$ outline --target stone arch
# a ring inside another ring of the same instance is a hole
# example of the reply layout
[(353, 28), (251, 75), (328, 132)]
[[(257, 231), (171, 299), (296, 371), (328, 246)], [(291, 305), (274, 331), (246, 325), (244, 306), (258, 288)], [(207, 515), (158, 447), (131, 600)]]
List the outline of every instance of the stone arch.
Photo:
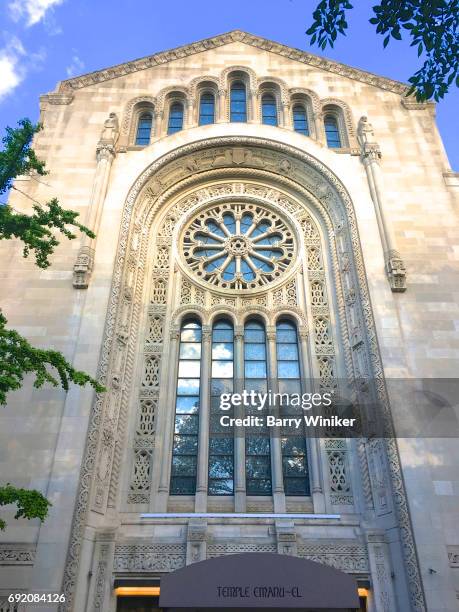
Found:
[[(336, 284), (343, 297), (338, 307), (341, 316), (346, 319), (348, 306), (360, 301), (364, 340), (384, 417), (390, 425), (390, 410), (384, 380), (353, 205), (345, 187), (335, 174), (314, 157), (291, 146), (260, 138), (229, 136), (200, 141), (185, 145), (153, 162), (135, 182), (126, 200), (121, 223), (119, 244), (110, 297), (98, 374), (98, 379), (109, 388), (106, 395), (97, 397), (92, 411), (64, 580), (64, 591), (70, 606), (77, 572), (86, 514), (91, 501), (98, 512), (104, 512), (110, 487), (117, 487), (117, 475), (113, 463), (116, 434), (112, 410), (126, 411), (126, 395), (129, 391), (129, 369), (123, 393), (111, 383), (116, 368), (120, 371), (132, 362), (137, 345), (137, 332), (132, 334), (123, 348), (113, 342), (120, 325), (130, 325), (134, 332), (139, 326), (138, 306), (146, 270), (147, 235), (144, 231), (146, 221), (155, 219), (161, 210), (160, 200), (171, 195), (179, 182), (182, 186), (200, 180), (206, 171), (236, 177), (242, 173), (272, 176), (276, 181), (313, 198), (331, 239), (336, 240), (336, 246), (329, 255), (337, 274)], [(387, 457), (407, 573), (411, 576), (410, 585), (413, 607), (423, 609), (423, 597), (397, 448), (393, 438), (382, 443)], [(154, 279), (167, 277), (167, 268), (156, 252), (150, 271)], [(158, 235), (157, 248), (170, 249), (171, 238)], [(101, 476), (98, 461), (103, 456), (108, 467)], [(346, 269), (338, 264), (345, 256), (349, 259)], [(190, 167), (184, 160), (193, 158), (197, 168)], [(352, 272), (347, 280), (342, 276)], [(94, 493), (90, 498), (91, 485)]]
[(355, 127), (351, 109), (346, 103), (339, 99), (335, 98), (325, 98), (320, 100), (322, 117), (324, 116), (328, 109), (337, 114), (338, 122), (340, 126), (340, 131), (343, 135), (345, 139), (345, 146), (352, 148), (357, 148), (358, 146)]
[(144, 105), (149, 107), (156, 113), (156, 109), (157, 101), (155, 97), (151, 96), (139, 96), (129, 101), (126, 105), (123, 114), (123, 118), (120, 136), (120, 146), (126, 146), (132, 142), (135, 125), (134, 115), (137, 108), (142, 108)]
[(246, 66), (238, 65), (226, 67), (220, 74), (219, 81), (220, 85), (220, 89), (226, 91), (228, 88), (228, 75), (233, 72), (240, 72), (248, 74), (249, 81), (250, 91), (256, 91), (257, 87), (257, 76), (254, 70)]
[(259, 93), (263, 88), (263, 86), (269, 85), (271, 83), (276, 84), (279, 89), (281, 96), (280, 102), (284, 105), (288, 104), (289, 99), (288, 92), (288, 87), (285, 81), (277, 77), (267, 76), (263, 77), (259, 77), (257, 80), (258, 89)]

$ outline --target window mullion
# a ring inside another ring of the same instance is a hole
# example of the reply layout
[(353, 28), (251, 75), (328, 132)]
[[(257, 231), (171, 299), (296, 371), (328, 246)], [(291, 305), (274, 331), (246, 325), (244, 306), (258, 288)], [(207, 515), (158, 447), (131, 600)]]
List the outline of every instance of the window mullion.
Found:
[[(234, 431), (235, 437), (234, 441), (235, 447), (235, 467), (235, 512), (246, 512), (246, 487), (245, 464), (245, 435), (243, 429), (234, 427)], [(242, 327), (236, 327), (234, 333), (235, 351), (234, 355), (235, 363), (235, 393), (242, 393), (244, 384), (244, 335)], [(242, 414), (241, 408), (237, 407), (235, 411), (235, 416), (239, 416), (238, 411)]]
[(210, 376), (211, 354), (211, 330), (207, 327), (203, 327), (202, 334), (201, 373), (201, 392), (199, 422), (198, 455), (197, 462), (197, 482), (195, 504), (195, 512), (206, 512), (207, 508), (208, 465), (209, 443), (210, 400)]
[[(281, 444), (280, 433), (280, 428), (276, 427), (270, 427), (271, 445), (272, 485), (273, 489), (274, 511), (282, 513), (286, 511), (283, 477)], [(275, 327), (267, 329), (268, 368), (268, 388), (274, 394), (278, 392), (277, 368), (276, 341), (276, 334)], [(273, 407), (267, 409), (271, 412), (275, 409)]]
[[(321, 513), (325, 512), (325, 500), (323, 492), (321, 471), (320, 468), (320, 438), (315, 437), (307, 439), (309, 455), (311, 463), (310, 474), (314, 511), (316, 513)], [(300, 359), (300, 369), (302, 378), (311, 381), (312, 374), (311, 370), (308, 366), (311, 362), (309, 346), (308, 342), (309, 338), (308, 330), (301, 327), (299, 331)], [(308, 389), (308, 391), (315, 391), (315, 389)]]

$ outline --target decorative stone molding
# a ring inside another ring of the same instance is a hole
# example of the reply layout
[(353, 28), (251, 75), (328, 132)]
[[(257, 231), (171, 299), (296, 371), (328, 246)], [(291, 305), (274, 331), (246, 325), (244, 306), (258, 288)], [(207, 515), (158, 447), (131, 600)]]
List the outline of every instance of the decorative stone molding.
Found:
[[(98, 374), (101, 383), (106, 384), (124, 363), (132, 364), (138, 351), (139, 307), (143, 293), (146, 259), (152, 254), (148, 248), (149, 234), (141, 228), (148, 228), (159, 214), (166, 214), (168, 204), (184, 190), (216, 178), (247, 177), (286, 187), (302, 199), (302, 214), (311, 209), (321, 220), (326, 237), (337, 296), (337, 315), (340, 319), (346, 365), (349, 375), (353, 376), (353, 356), (348, 333), (355, 308), (365, 341), (363, 345), (374, 379), (383, 417), (390, 423), (390, 410), (384, 380), (354, 211), (349, 195), (336, 176), (315, 158), (295, 148), (268, 140), (248, 137), (223, 137), (193, 143), (179, 148), (155, 162), (138, 178), (127, 198), (122, 216), (119, 244), (114, 271)], [(111, 388), (104, 398), (98, 397), (92, 411), (75, 512), (63, 587), (67, 598), (66, 608), (71, 609), (82, 539), (89, 499), (91, 481), (104, 462), (109, 472), (117, 467), (110, 464), (110, 457), (99, 451), (99, 438), (104, 430), (110, 426), (114, 437), (124, 434), (117, 426), (124, 427), (128, 396), (132, 385), (132, 368), (130, 364), (123, 376), (123, 389), (119, 396)], [(425, 607), (396, 443), (392, 438), (382, 442), (392, 488), (396, 518), (400, 531), (404, 562), (408, 576), (413, 610), (424, 611)], [(140, 562), (131, 562), (126, 558), (116, 566), (120, 568), (140, 566), (140, 572), (159, 567), (155, 557), (150, 564), (141, 554)], [(312, 281), (322, 278), (321, 257), (310, 243), (311, 257), (307, 259), (320, 268), (307, 271)], [(127, 331), (129, 340), (123, 350), (115, 341), (120, 325)], [(156, 273), (156, 264), (163, 260), (155, 257), (153, 278), (165, 283), (159, 295), (163, 296), (167, 287), (167, 278)], [(333, 380), (329, 356), (321, 356), (327, 380)], [(191, 158), (196, 159), (200, 173), (190, 170), (185, 162)], [(346, 303), (345, 296), (353, 292), (355, 297), (352, 306)], [(349, 257), (349, 265), (342, 265), (344, 252)], [(283, 159), (288, 161), (288, 173), (283, 172)], [(221, 300), (235, 299), (221, 295)], [(182, 546), (182, 561), (186, 555)], [(200, 205), (198, 200), (189, 207)], [(275, 552), (276, 547), (274, 543), (270, 551)], [(129, 288), (127, 301), (125, 288)], [(137, 309), (132, 313), (127, 307)]]
[(277, 552), (277, 548), (276, 544), (262, 544), (240, 543), (220, 543), (218, 544), (209, 544), (207, 547), (207, 558), (212, 558), (232, 554), (255, 552), (275, 553)]
[(182, 544), (155, 544), (151, 545), (123, 544), (116, 544), (115, 549), (113, 568), (114, 572), (134, 572), (138, 573), (149, 572), (170, 572), (179, 569), (185, 565), (186, 557), (186, 545)]
[(88, 246), (82, 246), (79, 251), (73, 270), (73, 286), (77, 289), (86, 289), (88, 286), (91, 273), (93, 268), (94, 258), (94, 250)]
[(447, 553), (448, 557), (449, 565), (452, 568), (459, 568), (459, 545), (449, 545), (451, 546), (447, 546)]
[(36, 549), (35, 546), (23, 544), (0, 544), (0, 566), (13, 565), (34, 565), (36, 553)]
[(443, 173), (443, 176), (445, 183), (448, 187), (459, 187), (459, 172), (448, 171)]
[(408, 91), (408, 86), (403, 83), (383, 77), (330, 60), (254, 35), (239, 30), (235, 30), (218, 36), (205, 39), (167, 51), (162, 52), (136, 60), (60, 82), (58, 91), (61, 93), (86, 87), (152, 67), (205, 51), (209, 49), (214, 49), (236, 41), (241, 42), (262, 50), (277, 54), (302, 63), (388, 91), (401, 95)]
[(384, 192), (380, 172), (379, 161), (381, 157), (380, 147), (376, 141), (373, 129), (366, 116), (362, 116), (359, 122), (358, 132), (361, 149), (361, 159), (366, 171), (369, 188), (375, 209), (377, 222), (385, 257), (386, 272), (392, 292), (406, 292), (406, 268), (402, 258), (395, 246), (395, 240), (388, 220), (385, 213), (384, 198)]
[(101, 217), (101, 212), (106, 195), (112, 162), (115, 156), (115, 147), (119, 133), (118, 119), (115, 113), (110, 113), (108, 118), (104, 123), (100, 138), (96, 148), (96, 154), (97, 164), (86, 224), (96, 234), (96, 238), (84, 237), (82, 246), (80, 247), (74, 267), (73, 283), (74, 289), (87, 289), (93, 267), (97, 236)]
[(354, 573), (368, 573), (369, 569), (368, 554), (365, 546), (351, 542), (347, 543), (328, 542), (324, 542), (298, 543), (298, 556), (303, 558), (330, 566), (342, 571)]
[(401, 99), (401, 103), (406, 109), (411, 110), (431, 110), (435, 109), (435, 103), (430, 101), (426, 102), (418, 102), (414, 95), (407, 97), (404, 95)]
[(66, 93), (49, 93), (40, 97), (40, 103), (47, 103), (51, 105), (68, 105), (72, 103), (74, 96), (72, 93), (64, 94)]

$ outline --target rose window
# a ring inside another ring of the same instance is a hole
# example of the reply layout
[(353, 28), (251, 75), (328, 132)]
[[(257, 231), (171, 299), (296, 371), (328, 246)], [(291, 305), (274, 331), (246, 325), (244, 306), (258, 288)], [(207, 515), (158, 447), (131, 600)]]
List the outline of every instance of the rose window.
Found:
[(209, 208), (200, 214), (187, 226), (183, 239), (183, 251), (186, 262), (198, 277), (215, 286), (227, 289), (251, 289), (263, 286), (277, 279), (292, 264), (294, 252), (294, 240), (292, 231), (280, 217), (268, 209), (255, 204), (220, 204)]

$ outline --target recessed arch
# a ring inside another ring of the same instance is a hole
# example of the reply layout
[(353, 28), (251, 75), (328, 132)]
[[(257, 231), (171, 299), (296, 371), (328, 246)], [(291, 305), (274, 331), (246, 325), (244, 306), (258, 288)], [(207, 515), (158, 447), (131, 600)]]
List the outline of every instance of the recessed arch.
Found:
[[(196, 172), (189, 168), (190, 157), (200, 164), (199, 153), (205, 150), (209, 159), (209, 149), (218, 149), (212, 159), (218, 161), (220, 167), (213, 166), (212, 171), (235, 177), (241, 169), (241, 159), (246, 171), (270, 174), (280, 184), (292, 183), (292, 188), (307, 190), (313, 180), (317, 209), (336, 237), (336, 249), (332, 256), (339, 264), (347, 248), (350, 259), (348, 268), (353, 271), (355, 281), (354, 294), (342, 295), (361, 302), (366, 337), (373, 348), (369, 357), (382, 401), (382, 409), (390, 418), (390, 411), (384, 389), (384, 380), (377, 348), (375, 331), (353, 206), (345, 187), (333, 172), (312, 156), (293, 147), (261, 138), (232, 136), (193, 143), (182, 147), (153, 162), (138, 179), (129, 194), (123, 211), (116, 268), (107, 316), (106, 330), (101, 357), (102, 366), (100, 380), (112, 390), (113, 367), (111, 360), (112, 341), (118, 319), (129, 301), (125, 296), (139, 298), (144, 288), (138, 277), (144, 276), (146, 268), (147, 240), (143, 219), (154, 220), (161, 209), (160, 200), (174, 190), (174, 185), (167, 182), (165, 170), (170, 163), (170, 169), (181, 169), (175, 179), (175, 189), (179, 183), (183, 187), (187, 181), (196, 181)], [(86, 509), (92, 479), (100, 496), (91, 499), (92, 505), (103, 508), (112, 473), (111, 467), (101, 475), (93, 469), (98, 460), (98, 447), (103, 451), (104, 440), (98, 440), (102, 427), (109, 427), (108, 414), (113, 407), (107, 403), (112, 401), (108, 395), (97, 399), (91, 417), (89, 439), (97, 442), (89, 445), (83, 466), (78, 504)], [(412, 575), (417, 576), (418, 569), (414, 552), (403, 484), (401, 480), (396, 445), (390, 440), (384, 447), (389, 459), (388, 464), (394, 489), (405, 554), (405, 563)], [(84, 522), (77, 519), (74, 524), (66, 576), (66, 580), (72, 580), (77, 563)], [(129, 338), (125, 350), (129, 360), (134, 356), (137, 345), (138, 322), (131, 323)], [(136, 258), (137, 266), (134, 273), (124, 262)], [(122, 398), (116, 409), (125, 413), (128, 407)], [(157, 247), (170, 248), (171, 241), (166, 239)], [(345, 312), (349, 302), (344, 298), (339, 307)], [(271, 155), (269, 165), (263, 154), (263, 149)], [(307, 177), (300, 174), (306, 167), (309, 173)], [(128, 387), (130, 383), (127, 379), (123, 382)]]

